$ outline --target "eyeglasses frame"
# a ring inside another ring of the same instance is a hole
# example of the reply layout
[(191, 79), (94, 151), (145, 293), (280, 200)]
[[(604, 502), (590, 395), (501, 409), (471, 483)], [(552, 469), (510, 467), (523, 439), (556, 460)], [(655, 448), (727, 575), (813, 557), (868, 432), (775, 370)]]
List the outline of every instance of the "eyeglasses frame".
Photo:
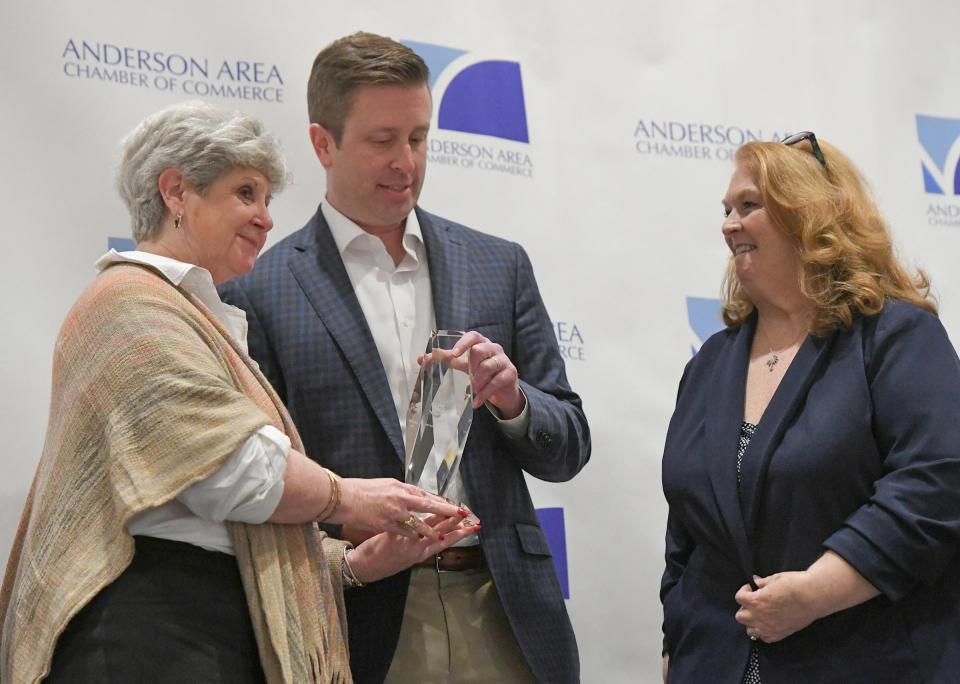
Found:
[(780, 141), (783, 145), (791, 146), (806, 140), (810, 142), (812, 154), (823, 167), (826, 170), (827, 164), (821, 149), (817, 141), (816, 135), (811, 131), (802, 131), (786, 137)]

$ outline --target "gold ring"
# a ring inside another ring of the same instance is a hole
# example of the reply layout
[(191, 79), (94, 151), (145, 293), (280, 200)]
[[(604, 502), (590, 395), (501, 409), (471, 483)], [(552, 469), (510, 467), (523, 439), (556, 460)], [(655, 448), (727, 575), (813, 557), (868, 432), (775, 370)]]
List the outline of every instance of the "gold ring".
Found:
[(503, 364), (499, 359), (494, 356), (495, 357), (491, 357), (494, 362), (495, 362), (496, 366), (496, 371), (498, 372), (503, 369)]
[(410, 514), (410, 516), (401, 523), (403, 525), (411, 529), (415, 529), (415, 524), (417, 520), (416, 516), (414, 514)]

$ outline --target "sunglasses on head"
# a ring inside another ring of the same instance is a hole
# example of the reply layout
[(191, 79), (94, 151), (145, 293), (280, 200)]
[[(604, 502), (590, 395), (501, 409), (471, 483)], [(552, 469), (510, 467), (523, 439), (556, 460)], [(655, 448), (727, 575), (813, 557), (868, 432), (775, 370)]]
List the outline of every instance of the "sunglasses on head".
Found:
[(787, 137), (780, 141), (783, 145), (791, 146), (805, 140), (810, 142), (812, 154), (825, 169), (827, 166), (825, 159), (816, 138), (816, 135), (810, 131), (802, 131)]

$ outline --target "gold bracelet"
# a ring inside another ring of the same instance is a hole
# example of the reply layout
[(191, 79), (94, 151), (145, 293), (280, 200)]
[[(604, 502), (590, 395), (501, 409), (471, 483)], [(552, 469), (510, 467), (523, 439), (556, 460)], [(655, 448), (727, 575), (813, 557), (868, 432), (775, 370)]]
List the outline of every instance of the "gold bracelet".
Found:
[(323, 522), (332, 516), (336, 511), (340, 504), (341, 492), (339, 482), (339, 478), (330, 469), (324, 469), (330, 480), (330, 494), (327, 503), (316, 519), (319, 522)]

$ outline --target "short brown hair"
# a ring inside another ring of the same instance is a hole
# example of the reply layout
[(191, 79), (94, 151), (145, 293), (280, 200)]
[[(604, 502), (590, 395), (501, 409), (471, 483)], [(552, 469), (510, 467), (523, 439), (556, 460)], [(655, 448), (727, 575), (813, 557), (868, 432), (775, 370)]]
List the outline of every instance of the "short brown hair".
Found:
[[(930, 296), (930, 281), (921, 269), (912, 276), (897, 259), (887, 225), (867, 189), (865, 181), (852, 162), (835, 147), (820, 139), (819, 143), (826, 161), (826, 168), (812, 155), (809, 141), (791, 146), (768, 142), (751, 142), (740, 147), (736, 154), (736, 164), (750, 172), (760, 191), (764, 208), (774, 224), (792, 238), (797, 250), (801, 293), (811, 302), (814, 313), (810, 333), (820, 336), (838, 327), (850, 327), (855, 316), (878, 314), (887, 298), (910, 302), (936, 315), (938, 309)], [(737, 326), (744, 322), (755, 308), (737, 278), (732, 257), (724, 281), (723, 319), (728, 326)]]
[(315, 58), (308, 81), (307, 102), (310, 122), (320, 124), (331, 132), (336, 143), (340, 143), (346, 118), (352, 105), (352, 95), (357, 88), (364, 85), (394, 85), (415, 86), (429, 84), (429, 70), (422, 58), (406, 46), (389, 38), (366, 32), (358, 32), (337, 40), (322, 49)]

